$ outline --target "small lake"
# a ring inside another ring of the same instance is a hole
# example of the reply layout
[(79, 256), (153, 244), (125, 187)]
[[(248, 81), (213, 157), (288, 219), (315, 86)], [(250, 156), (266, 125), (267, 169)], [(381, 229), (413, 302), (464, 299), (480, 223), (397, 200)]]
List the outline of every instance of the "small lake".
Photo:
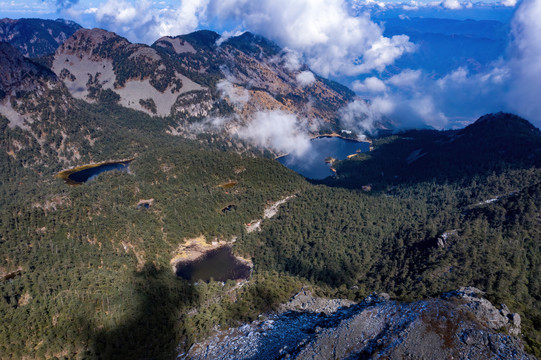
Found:
[(105, 162), (100, 164), (96, 164), (86, 165), (71, 169), (67, 170), (64, 170), (57, 174), (57, 177), (63, 178), (65, 182), (71, 185), (76, 185), (81, 184), (93, 179), (102, 173), (108, 171), (117, 170), (127, 172), (129, 169), (129, 165), (132, 160), (127, 160), (123, 161), (115, 161)]
[(325, 159), (330, 157), (338, 160), (342, 160), (346, 159), (348, 155), (354, 154), (358, 152), (368, 152), (370, 149), (370, 143), (366, 142), (360, 142), (337, 137), (321, 137), (311, 140), (312, 148), (302, 156), (297, 157), (291, 154), (276, 159), (283, 165), (310, 179), (323, 179), (334, 174), (331, 170), (331, 165), (325, 162)]
[(216, 281), (220, 281), (245, 279), (249, 277), (251, 272), (251, 267), (245, 262), (235, 257), (229, 246), (225, 246), (209, 251), (201, 257), (191, 262), (178, 264), (176, 270), (176, 275), (186, 280), (199, 281), (210, 281), (211, 278)]

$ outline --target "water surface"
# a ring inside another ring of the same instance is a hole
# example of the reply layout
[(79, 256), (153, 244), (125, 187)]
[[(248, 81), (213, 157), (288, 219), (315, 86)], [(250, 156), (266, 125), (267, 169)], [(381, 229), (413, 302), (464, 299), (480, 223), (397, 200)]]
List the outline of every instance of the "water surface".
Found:
[(346, 159), (348, 155), (354, 154), (358, 152), (367, 152), (370, 148), (370, 143), (366, 142), (360, 142), (337, 137), (322, 137), (311, 140), (311, 149), (302, 156), (298, 157), (291, 154), (276, 159), (285, 166), (310, 179), (323, 179), (334, 174), (331, 170), (331, 165), (324, 161), (328, 158), (333, 158), (338, 160), (342, 160)]
[(71, 174), (67, 177), (72, 180), (76, 182), (81, 183), (91, 180), (98, 176), (100, 174), (104, 172), (113, 170), (128, 171), (128, 167), (129, 163), (115, 163), (111, 164), (105, 164), (98, 166), (90, 168), (85, 169)]
[(231, 248), (227, 246), (223, 246), (214, 250), (211, 250), (201, 257), (188, 263), (182, 263), (177, 266), (176, 275), (188, 280), (199, 281), (209, 281), (213, 279), (216, 281), (220, 281), (245, 279), (249, 277), (251, 270), (250, 266), (233, 255)]

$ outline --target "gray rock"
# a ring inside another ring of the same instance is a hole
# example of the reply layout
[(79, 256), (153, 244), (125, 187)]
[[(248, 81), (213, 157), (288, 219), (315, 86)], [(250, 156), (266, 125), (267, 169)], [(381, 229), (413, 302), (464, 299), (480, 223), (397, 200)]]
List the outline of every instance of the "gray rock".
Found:
[[(525, 353), (520, 338), (498, 331), (503, 327), (512, 330), (520, 326), (520, 317), (517, 313), (506, 317), (487, 300), (483, 298), (480, 290), (468, 287), (444, 295), (438, 299), (430, 299), (407, 303), (392, 302), (387, 294), (372, 294), (359, 304), (353, 305), (343, 300), (332, 300), (313, 297), (309, 291), (303, 290), (283, 306), (285, 312), (271, 315), (265, 320), (261, 320), (236, 328), (220, 331), (209, 338), (195, 344), (183, 358), (192, 359), (273, 359), (280, 358), (303, 359), (346, 359), (369, 358), (401, 359), (405, 358), (422, 359), (516, 359), (532, 360), (536, 358)], [(339, 304), (349, 304), (349, 306), (336, 306)]]

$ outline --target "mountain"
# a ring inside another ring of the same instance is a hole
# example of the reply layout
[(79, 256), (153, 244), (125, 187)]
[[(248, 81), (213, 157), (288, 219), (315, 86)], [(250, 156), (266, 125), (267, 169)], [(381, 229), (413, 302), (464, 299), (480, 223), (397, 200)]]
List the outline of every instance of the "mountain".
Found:
[(18, 19), (16, 20), (5, 18), (0, 20), (0, 41), (7, 42), (19, 50), (23, 56), (31, 58), (36, 58), (54, 53), (61, 44), (76, 31), (82, 27), (71, 21), (60, 19), (55, 20), (33, 19)]
[[(465, 129), (452, 131), (414, 130), (373, 139), (374, 150), (336, 163), (338, 175), (315, 184), (245, 144), (237, 134), (264, 113), (288, 114), (288, 119), (309, 117), (313, 133), (335, 128), (336, 111), (354, 97), (347, 88), (314, 75), (271, 42), (250, 32), (224, 40), (211, 30), (158, 39), (152, 46), (133, 44), (118, 35), (101, 29), (79, 29), (48, 57), (30, 61), (9, 43), (0, 45), (1, 80), (0, 135), (0, 358), (174, 359), (216, 339), (258, 339), (274, 350), (294, 357), (313, 348), (343, 354), (355, 348), (359, 357), (424, 352), (434, 359), (463, 354), (513, 355), (541, 356), (540, 253), (541, 174), (539, 132), (525, 120), (510, 114), (489, 114)], [(313, 305), (331, 304), (337, 315), (313, 313)], [(485, 299), (463, 289), (451, 296), (448, 292), (474, 285)], [(356, 325), (364, 318), (375, 320), (366, 327)], [(244, 347), (249, 352), (259, 343), (254, 340)], [(388, 293), (374, 303), (374, 293)], [(303, 288), (316, 295), (302, 296)], [(296, 325), (279, 332), (283, 324)], [(280, 125), (274, 120), (267, 132)]]
[[(401, 303), (389, 300), (388, 294), (372, 294), (357, 305), (341, 300), (344, 305), (336, 307), (337, 300), (328, 300), (315, 297), (306, 289), (295, 295), (285, 307), (288, 311), (235, 328), (224, 330), (203, 342), (195, 344), (186, 355), (191, 359), (237, 359), (242, 358), (259, 359), (280, 358), (284, 357), (296, 359), (363, 358), (401, 358), (405, 356), (416, 359), (456, 358), (479, 359), (499, 358), (514, 359), (536, 359), (524, 352), (520, 343), (514, 337), (499, 331), (504, 328), (506, 332), (514, 333), (519, 330), (515, 324), (520, 324), (520, 317), (516, 314), (510, 314), (505, 306), (500, 311), (482, 297), (484, 293), (474, 288), (462, 288), (456, 291), (443, 294), (440, 298), (434, 298), (411, 303)], [(491, 343), (489, 347), (480, 347), (481, 343)]]
[(455, 70), (460, 66), (476, 72), (485, 70), (505, 52), (508, 43), (509, 25), (498, 21), (480, 20), (461, 20), (430, 18), (401, 18), (397, 17), (378, 20), (384, 28), (384, 35), (389, 37), (402, 34), (409, 36), (410, 40), (418, 46), (415, 54), (407, 54), (396, 61), (394, 65), (395, 69), (421, 69), (430, 73), (435, 73), (442, 76)]
[(31, 61), (24, 57), (12, 46), (5, 42), (0, 42), (0, 64), (3, 70), (0, 76), (0, 89), (3, 92), (1, 98), (16, 96), (16, 92), (26, 92), (37, 91), (41, 94), (49, 81), (53, 87), (58, 81), (55, 75), (50, 69)]
[(345, 161), (336, 166), (339, 175), (337, 182), (354, 184), (365, 183), (400, 183), (433, 179), (439, 182), (455, 181), (504, 169), (537, 166), (541, 165), (541, 132), (526, 120), (512, 114), (503, 113), (485, 115), (470, 125), (461, 130), (445, 131), (423, 130), (407, 131), (398, 135), (381, 139), (381, 145), (372, 153), (365, 157), (361, 155), (352, 161)]
[[(68, 129), (75, 123), (67, 120), (59, 111), (49, 111), (51, 103), (62, 104), (62, 111), (77, 113), (84, 107), (78, 100), (93, 104), (109, 102), (154, 116), (156, 123), (167, 123), (165, 132), (233, 146), (239, 151), (254, 148), (254, 144), (241, 141), (231, 142), (230, 138), (238, 138), (237, 132), (259, 115), (269, 112), (290, 113), (296, 115), (308, 134), (327, 133), (336, 129), (340, 109), (355, 98), (354, 93), (343, 86), (313, 74), (306, 66), (292, 70), (286, 65), (288, 55), (275, 44), (259, 36), (248, 33), (219, 42), (220, 36), (214, 32), (202, 31), (175, 37), (163, 37), (151, 46), (131, 43), (118, 35), (101, 29), (80, 29), (59, 45), (54, 53), (33, 62), (22, 58), (15, 48), (4, 47), (5, 61), (16, 58), (44, 72), (37, 79), (47, 72), (52, 82), (45, 88), (42, 80), (36, 80), (22, 67), (17, 70), (14, 62), (9, 64), (10, 72), (24, 73), (25, 80), (40, 83), (40, 87), (25, 85), (23, 91), (13, 91), (13, 84), (3, 84), (4, 96), (1, 101), (0, 112), (9, 119), (11, 124), (34, 124), (33, 135), (43, 145), (46, 132), (39, 129), (42, 121), (45, 128), (54, 121), (62, 125), (56, 130), (54, 143), (65, 145), (71, 150), (60, 156), (67, 163), (74, 162), (79, 155), (75, 150), (86, 143)], [(221, 126), (209, 125), (208, 118), (220, 119)], [(89, 132), (94, 132), (88, 125), (79, 124)], [(308, 76), (308, 82), (298, 79), (300, 75)], [(24, 92), (26, 106), (20, 105)], [(259, 147), (259, 151), (278, 150)], [(30, 22), (39, 29), (40, 22)], [(53, 152), (63, 152), (56, 147)]]
[(110, 90), (117, 95), (122, 106), (145, 112), (153, 116), (171, 116), (178, 124), (172, 131), (186, 133), (186, 125), (207, 116), (225, 116), (236, 114), (240, 123), (249, 122), (257, 111), (278, 110), (289, 111), (314, 123), (317, 119), (329, 127), (336, 126), (338, 111), (343, 105), (354, 98), (354, 94), (347, 88), (311, 74), (313, 81), (309, 84), (299, 83), (298, 76), (301, 70), (290, 70), (284, 65), (283, 52), (278, 46), (263, 38), (249, 33), (227, 39), (218, 45), (219, 34), (208, 31), (200, 31), (192, 34), (158, 39), (151, 47), (140, 44), (132, 44), (116, 34), (99, 29), (80, 29), (57, 49), (51, 68), (66, 85), (73, 97), (92, 102), (104, 91)]

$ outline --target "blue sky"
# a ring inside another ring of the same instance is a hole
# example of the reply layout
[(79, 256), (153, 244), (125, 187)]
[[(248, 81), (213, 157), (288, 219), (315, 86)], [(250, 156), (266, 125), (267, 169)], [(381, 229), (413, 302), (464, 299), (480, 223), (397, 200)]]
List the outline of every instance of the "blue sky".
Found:
[[(170, 31), (192, 31), (197, 29), (208, 28), (220, 32), (233, 31), (239, 28), (239, 19), (225, 19), (207, 10), (227, 7), (229, 14), (232, 7), (246, 7), (248, 0), (224, 0), (220, 2), (211, 0), (162, 0), (158, 1), (112, 0), (0, 0), (0, 16), (9, 18), (34, 17), (54, 19), (63, 18), (75, 21), (86, 27), (106, 27), (110, 25), (118, 27), (116, 31), (130, 40), (138, 42), (152, 42), (156, 36), (167, 35), (177, 35), (181, 33), (166, 33)], [(465, 19), (493, 19), (503, 21), (509, 20), (516, 5), (516, 0), (487, 0), (483, 1), (457, 0), (412, 0), (408, 1), (394, 0), (347, 0), (340, 1), (349, 12), (369, 12), (373, 18), (400, 15)], [(146, 36), (137, 36), (137, 31), (130, 31), (133, 25), (128, 22), (147, 21), (150, 16), (162, 24), (151, 32), (146, 31)], [(255, 8), (268, 1), (265, 0), (251, 2)], [(174, 27), (173, 22), (178, 23)]]

